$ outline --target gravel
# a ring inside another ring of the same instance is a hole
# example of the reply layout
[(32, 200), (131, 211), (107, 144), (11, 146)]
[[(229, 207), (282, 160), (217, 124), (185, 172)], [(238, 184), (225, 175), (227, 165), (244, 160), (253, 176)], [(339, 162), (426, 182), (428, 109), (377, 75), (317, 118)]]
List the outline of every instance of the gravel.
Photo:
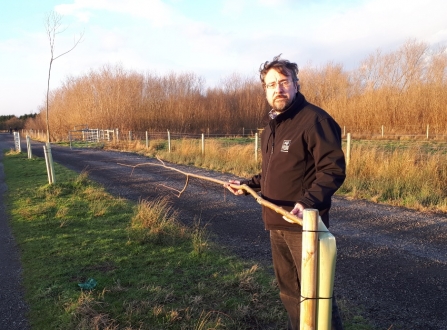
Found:
[[(364, 201), (334, 197), (331, 213), (331, 232), (336, 236), (338, 253), (335, 282), (335, 293), (344, 314), (354, 311), (370, 321), (379, 329), (409, 329), (440, 330), (447, 329), (447, 313), (444, 308), (447, 301), (447, 255), (445, 245), (447, 238), (447, 214), (423, 213), (403, 208), (387, 206)], [(54, 160), (78, 172), (88, 170), (90, 178), (104, 185), (112, 194), (135, 201), (168, 195), (173, 206), (180, 211), (181, 220), (188, 225), (198, 221), (209, 229), (212, 239), (242, 258), (262, 265), (271, 271), (271, 259), (268, 233), (263, 229), (260, 207), (252, 197), (234, 197), (219, 185), (192, 178), (185, 192), (179, 197), (172, 189), (182, 190), (185, 184), (185, 176), (159, 166), (149, 165), (138, 167), (132, 174), (132, 169), (118, 164), (134, 165), (143, 163), (160, 164), (157, 160), (149, 159), (135, 154), (93, 150), (72, 150), (52, 145)], [(196, 168), (169, 164), (179, 169), (225, 181), (235, 176)], [(20, 264), (10, 261), (7, 268), (15, 274), (20, 274)], [(4, 293), (21, 298), (20, 287), (12, 287)], [(42, 145), (33, 141), (33, 153), (42, 156)], [(1, 135), (0, 141), (9, 141), (12, 148), (12, 137)], [(7, 242), (2, 235), (0, 251)], [(16, 307), (23, 313), (22, 302)], [(0, 276), (4, 278), (2, 266)]]

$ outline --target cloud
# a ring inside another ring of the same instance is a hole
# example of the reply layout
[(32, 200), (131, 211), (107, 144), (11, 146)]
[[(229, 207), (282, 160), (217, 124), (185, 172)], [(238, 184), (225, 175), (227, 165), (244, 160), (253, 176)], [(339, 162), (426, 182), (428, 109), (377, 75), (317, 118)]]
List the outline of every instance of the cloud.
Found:
[(441, 12), (445, 12), (445, 4), (444, 0), (411, 1), (403, 0), (372, 0), (364, 3), (351, 9), (328, 16), (316, 30), (316, 38), (322, 40), (328, 44), (336, 44), (340, 42), (369, 42), (374, 41), (378, 47), (385, 42), (400, 40), (408, 38), (424, 39), (437, 32), (437, 24), (443, 21), (439, 14)]
[(259, 5), (266, 6), (266, 7), (283, 6), (288, 4), (289, 2), (290, 4), (290, 0), (258, 0)]
[(226, 0), (222, 2), (221, 13), (226, 16), (240, 16), (244, 11), (246, 7), (246, 1), (242, 0)]
[(124, 1), (120, 0), (97, 0), (93, 1), (89, 0), (75, 0), (73, 4), (67, 4), (57, 5), (54, 10), (63, 15), (72, 15), (77, 17), (83, 21), (88, 20), (92, 15), (91, 11), (106, 11), (124, 14), (128, 14), (133, 17), (148, 19), (154, 26), (161, 27), (167, 26), (173, 24), (176, 15), (172, 8), (160, 0), (128, 0)]

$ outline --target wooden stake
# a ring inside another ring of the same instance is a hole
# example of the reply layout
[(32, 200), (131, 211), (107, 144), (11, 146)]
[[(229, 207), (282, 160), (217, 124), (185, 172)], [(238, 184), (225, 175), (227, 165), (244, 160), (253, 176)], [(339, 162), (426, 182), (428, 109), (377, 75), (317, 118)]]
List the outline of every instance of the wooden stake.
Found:
[(303, 213), (303, 228), (302, 251), (302, 259), (301, 290), (302, 301), (300, 309), (300, 330), (315, 330), (316, 328), (317, 280), (318, 245), (318, 210), (314, 209), (305, 209)]

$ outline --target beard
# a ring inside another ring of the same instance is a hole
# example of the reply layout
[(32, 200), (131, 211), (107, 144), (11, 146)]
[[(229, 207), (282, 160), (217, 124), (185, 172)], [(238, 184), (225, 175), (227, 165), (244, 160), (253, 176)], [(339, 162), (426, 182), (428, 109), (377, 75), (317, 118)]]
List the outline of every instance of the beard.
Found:
[(284, 111), (284, 109), (285, 109), (292, 103), (293, 99), (290, 99), (285, 95), (278, 94), (273, 100), (272, 104), (270, 104), (275, 111), (280, 112)]

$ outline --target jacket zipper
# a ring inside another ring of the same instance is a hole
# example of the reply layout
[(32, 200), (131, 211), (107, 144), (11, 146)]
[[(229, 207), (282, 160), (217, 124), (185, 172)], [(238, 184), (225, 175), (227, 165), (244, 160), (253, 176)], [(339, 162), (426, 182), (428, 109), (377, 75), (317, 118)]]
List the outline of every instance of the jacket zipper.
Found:
[[(271, 150), (270, 155), (269, 157), (267, 166), (265, 175), (265, 177), (263, 172), (262, 175), (264, 183), (264, 187), (266, 188), (265, 185), (267, 181), (267, 173), (269, 172), (269, 168), (270, 166), (271, 160), (273, 156), (275, 141), (275, 135), (273, 132), (271, 133), (272, 139)], [(264, 191), (267, 189), (265, 189), (261, 189)]]

